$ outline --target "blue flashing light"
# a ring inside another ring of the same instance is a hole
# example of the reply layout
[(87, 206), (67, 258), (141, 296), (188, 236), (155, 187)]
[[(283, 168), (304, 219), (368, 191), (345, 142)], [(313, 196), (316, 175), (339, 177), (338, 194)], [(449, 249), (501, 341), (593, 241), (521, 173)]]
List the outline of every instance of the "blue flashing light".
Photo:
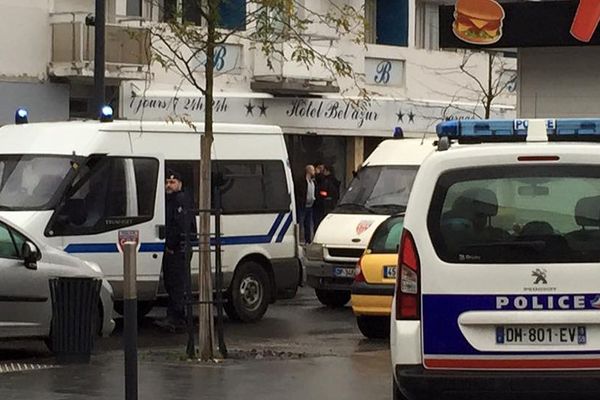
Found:
[(402, 128), (398, 126), (399, 127), (395, 127), (393, 135), (393, 138), (397, 139), (401, 139), (404, 138), (404, 134)]
[(102, 107), (100, 115), (100, 121), (103, 122), (112, 122), (113, 120), (113, 110), (110, 106), (106, 105)]
[[(445, 137), (464, 143), (497, 142), (523, 141), (527, 139), (529, 120), (525, 119), (516, 119), (514, 120), (453, 120), (442, 122), (436, 126), (436, 133), (440, 138)], [(546, 130), (549, 141), (600, 141), (600, 119), (546, 119)]]
[(15, 114), (15, 124), (24, 124), (28, 123), (28, 112), (26, 109), (22, 108), (18, 108)]

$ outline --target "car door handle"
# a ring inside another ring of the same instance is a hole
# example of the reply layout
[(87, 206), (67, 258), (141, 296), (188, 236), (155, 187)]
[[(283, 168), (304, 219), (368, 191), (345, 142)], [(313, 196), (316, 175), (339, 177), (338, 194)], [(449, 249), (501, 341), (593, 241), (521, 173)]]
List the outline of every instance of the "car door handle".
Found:
[(161, 240), (166, 238), (166, 226), (163, 224), (155, 226), (157, 227), (157, 234), (159, 239), (161, 239)]

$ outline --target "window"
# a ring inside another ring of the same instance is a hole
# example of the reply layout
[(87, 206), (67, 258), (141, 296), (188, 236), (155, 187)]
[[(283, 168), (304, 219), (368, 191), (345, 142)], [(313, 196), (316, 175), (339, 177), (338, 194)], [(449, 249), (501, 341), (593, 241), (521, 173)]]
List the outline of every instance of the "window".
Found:
[(219, 26), (222, 28), (227, 29), (244, 30), (246, 25), (246, 0), (222, 0), (219, 6), (219, 13), (220, 17)]
[(399, 216), (397, 217), (391, 217), (379, 226), (373, 235), (370, 246), (371, 253), (396, 253), (400, 242), (400, 238), (403, 228), (404, 217)]
[(416, 5), (416, 21), (415, 26), (416, 32), (415, 36), (416, 42), (416, 47), (431, 50), (439, 50), (439, 3), (417, 0)]
[(72, 163), (82, 159), (78, 157), (73, 157), (42, 155), (0, 155), (0, 208), (7, 210), (43, 210), (50, 209), (54, 206), (61, 194), (59, 190), (68, 176), (73, 170)]
[(137, 16), (141, 17), (142, 15), (142, 1), (144, 0), (127, 0), (126, 3), (126, 15), (129, 16)]
[(0, 223), (0, 257), (7, 258), (20, 258), (21, 251), (23, 244), (26, 240), (22, 235), (5, 225)]
[(335, 212), (344, 213), (362, 213), (366, 210), (373, 213), (387, 214), (405, 211), (409, 196), (418, 168), (410, 166), (367, 166), (359, 171), (342, 198)]
[(428, 226), (436, 253), (445, 262), (479, 263), (600, 262), (600, 174), (596, 167), (578, 166), (555, 166), (551, 168), (534, 166), (508, 166), (458, 170), (444, 173), (437, 183), (428, 217)]
[[(284, 212), (290, 210), (290, 195), (288, 191), (287, 182), (283, 162), (279, 161), (231, 161), (217, 160), (212, 163), (212, 179), (213, 191), (211, 195), (212, 203), (211, 207), (215, 207), (216, 188), (220, 187), (221, 201), (221, 207), (224, 214), (265, 213)], [(199, 207), (199, 161), (181, 161), (167, 161), (166, 168), (177, 171), (183, 178), (183, 189), (188, 192), (192, 191), (196, 207)]]
[(46, 235), (76, 235), (91, 234), (109, 231), (119, 228), (136, 224), (152, 219), (154, 212), (154, 206), (158, 173), (158, 161), (154, 159), (137, 159), (99, 156), (101, 157), (91, 157), (83, 164), (52, 219), (46, 231)]
[(216, 164), (221, 193), (221, 205), (224, 213), (229, 214), (279, 212), (289, 211), (290, 205), (290, 198), (282, 161), (217, 161)]
[[(167, 21), (182, 17), (183, 21), (192, 23), (198, 25), (202, 25), (202, 15), (201, 11), (205, 4), (204, 0), (162, 0), (163, 21)], [(218, 5), (219, 19), (216, 26), (226, 29), (230, 29), (241, 30), (245, 29), (246, 23), (246, 0), (222, 0)]]
[(402, 46), (408, 46), (408, 0), (366, 0), (365, 4), (366, 42), (376, 44)]

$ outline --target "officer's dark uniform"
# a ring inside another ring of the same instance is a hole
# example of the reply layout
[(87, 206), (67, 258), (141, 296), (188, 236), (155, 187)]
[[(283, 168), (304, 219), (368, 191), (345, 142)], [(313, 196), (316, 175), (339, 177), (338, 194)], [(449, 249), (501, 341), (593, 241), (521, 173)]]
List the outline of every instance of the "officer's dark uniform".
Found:
[[(166, 194), (166, 237), (165, 250), (162, 263), (164, 284), (169, 297), (167, 312), (167, 316), (170, 321), (177, 324), (181, 324), (185, 323), (185, 304), (184, 299), (185, 287), (187, 276), (186, 259), (185, 248), (185, 210), (193, 209), (193, 203), (190, 197), (184, 191)], [(189, 232), (193, 234), (196, 232), (196, 226), (195, 217), (191, 213), (189, 217), (190, 223)]]

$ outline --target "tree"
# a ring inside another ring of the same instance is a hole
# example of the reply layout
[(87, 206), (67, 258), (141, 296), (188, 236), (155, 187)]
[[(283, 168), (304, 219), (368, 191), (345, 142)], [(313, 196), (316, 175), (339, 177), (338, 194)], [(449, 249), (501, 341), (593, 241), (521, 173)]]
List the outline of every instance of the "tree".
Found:
[(493, 102), (505, 92), (514, 82), (516, 76), (514, 72), (506, 69), (506, 63), (503, 57), (499, 53), (488, 51), (487, 54), (487, 61), (485, 77), (482, 78), (473, 72), (470, 67), (470, 62), (475, 52), (466, 52), (459, 67), (460, 71), (470, 78), (474, 82), (476, 86), (475, 92), (484, 110), (484, 119), (489, 119)]
[[(354, 71), (351, 60), (337, 55), (331, 56), (320, 50), (312, 39), (317, 36), (310, 34), (318, 31), (332, 37), (338, 37), (356, 45), (364, 44), (364, 22), (362, 6), (356, 7), (343, 0), (319, 0), (328, 4), (327, 11), (315, 11), (305, 5), (303, 0), (246, 0), (246, 18), (236, 26), (228, 26), (226, 30), (221, 28), (222, 12), (235, 5), (229, 0), (162, 0), (157, 2), (166, 18), (166, 23), (153, 24), (149, 27), (151, 34), (152, 60), (167, 70), (173, 71), (199, 91), (205, 100), (204, 133), (201, 137), (200, 190), (200, 209), (207, 210), (211, 205), (211, 148), (213, 140), (213, 91), (215, 74), (214, 53), (217, 46), (234, 39), (262, 51), (270, 68), (277, 62), (291, 61), (304, 65), (307, 69), (319, 66), (326, 68), (348, 91), (354, 90), (358, 96), (365, 97), (367, 92), (362, 87), (362, 76)], [(206, 302), (212, 301), (212, 290), (210, 256), (210, 213), (202, 212), (200, 216), (199, 232), (200, 262), (199, 268), (200, 312), (199, 344), (201, 360), (214, 359), (214, 350), (212, 309)], [(183, 9), (176, 7), (177, 3), (184, 4)], [(189, 18), (193, 14), (201, 18)], [(192, 125), (194, 121), (185, 121)]]

